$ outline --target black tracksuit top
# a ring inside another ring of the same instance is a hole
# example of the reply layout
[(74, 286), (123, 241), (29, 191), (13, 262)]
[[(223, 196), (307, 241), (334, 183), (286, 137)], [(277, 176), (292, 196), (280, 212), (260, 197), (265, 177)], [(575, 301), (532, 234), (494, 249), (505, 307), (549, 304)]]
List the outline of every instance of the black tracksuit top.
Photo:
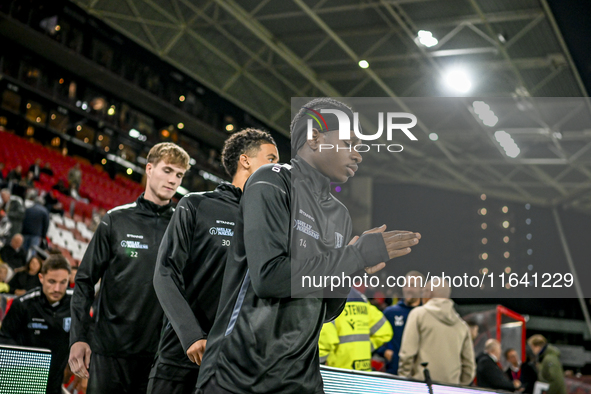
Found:
[(62, 299), (55, 306), (50, 304), (40, 287), (31, 290), (22, 296), (15, 299), (12, 304), (2, 323), (0, 334), (0, 343), (41, 348), (51, 349), (51, 362), (47, 388), (47, 392), (53, 394), (60, 394), (65, 367), (68, 361), (69, 351), (68, 341), (71, 324), (70, 304), (72, 296), (72, 291), (68, 289)]
[(291, 298), (292, 270), (295, 275), (351, 275), (365, 267), (389, 260), (381, 234), (365, 234), (354, 246), (346, 246), (351, 236), (352, 226), (348, 210), (331, 195), (329, 180), (298, 156), (288, 165), (266, 165), (257, 170), (247, 181), (240, 205), (241, 214), (237, 221), (232, 250), (226, 265), (217, 316), (208, 338), (207, 348), (201, 367), (197, 386), (202, 387), (214, 374), (218, 385), (234, 393), (272, 393), (293, 394), (322, 393), (323, 387), (319, 367), (318, 340), (322, 325), (338, 316), (344, 307), (350, 288), (341, 289), (339, 298), (324, 297), (322, 289), (316, 289), (306, 298)]
[[(117, 357), (142, 356), (153, 357), (157, 350), (162, 325), (163, 313), (153, 287), (153, 278), (158, 248), (174, 210), (171, 204), (160, 206), (144, 199), (142, 194), (134, 203), (120, 206), (109, 211), (102, 219), (87, 249), (76, 276), (72, 305), (72, 328), (70, 334), (70, 345), (79, 341), (89, 343), (93, 352), (105, 356)], [(95, 285), (101, 278), (101, 284), (97, 307), (91, 319), (89, 312), (95, 298)]]
[(239, 202), (242, 193), (240, 189), (228, 184), (221, 184), (214, 192), (190, 193), (181, 199), (171, 220), (160, 246), (154, 276), (154, 288), (166, 316), (158, 349), (159, 362), (171, 365), (190, 368), (199, 368), (186, 356), (186, 351), (195, 341), (206, 338), (214, 322), (220, 295), (226, 258), (231, 246), (237, 218), (239, 213)]

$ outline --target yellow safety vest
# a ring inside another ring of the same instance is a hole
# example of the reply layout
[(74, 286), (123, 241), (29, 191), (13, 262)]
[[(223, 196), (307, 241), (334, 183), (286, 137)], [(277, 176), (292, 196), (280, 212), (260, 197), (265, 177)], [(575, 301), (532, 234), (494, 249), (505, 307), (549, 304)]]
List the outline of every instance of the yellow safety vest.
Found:
[(365, 371), (371, 371), (371, 359), (373, 351), (385, 343), (391, 340), (393, 333), (392, 327), (379, 309), (369, 303), (363, 295), (355, 290), (356, 296), (351, 293), (343, 311), (333, 322), (324, 324), (319, 339), (319, 350), (320, 362), (333, 367)]

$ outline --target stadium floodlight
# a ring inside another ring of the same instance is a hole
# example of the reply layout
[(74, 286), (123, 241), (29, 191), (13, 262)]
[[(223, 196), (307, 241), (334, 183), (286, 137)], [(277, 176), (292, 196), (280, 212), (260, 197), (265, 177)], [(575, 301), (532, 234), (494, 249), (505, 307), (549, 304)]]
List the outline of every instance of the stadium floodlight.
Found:
[(419, 30), (419, 31), (416, 38), (418, 42), (424, 46), (429, 48), (434, 46), (438, 44), (438, 40), (434, 37), (430, 31), (423, 30)]
[(451, 89), (458, 92), (462, 93), (466, 93), (472, 88), (472, 83), (469, 76), (466, 71), (460, 68), (454, 68), (446, 73), (444, 77), (444, 81), (447, 86)]
[(473, 109), (485, 126), (494, 127), (498, 122), (498, 118), (491, 109), (489, 105), (482, 101), (473, 101)]
[(503, 130), (499, 130), (494, 133), (495, 138), (499, 143), (504, 150), (507, 155), (512, 158), (516, 158), (520, 154), (520, 150), (519, 148), (513, 139), (510, 134)]
[(358, 64), (361, 68), (365, 69), (369, 67), (369, 65), (368, 61), (364, 60), (360, 60)]

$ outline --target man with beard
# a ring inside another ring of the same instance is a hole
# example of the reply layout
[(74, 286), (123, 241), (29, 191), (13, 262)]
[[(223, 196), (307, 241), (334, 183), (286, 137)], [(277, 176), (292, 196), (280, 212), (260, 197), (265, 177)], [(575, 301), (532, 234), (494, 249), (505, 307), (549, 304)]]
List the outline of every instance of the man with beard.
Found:
[(71, 290), (67, 290), (70, 266), (66, 259), (61, 255), (51, 255), (43, 264), (39, 276), (41, 287), (34, 288), (22, 296), (14, 300), (2, 323), (0, 331), (0, 343), (41, 348), (51, 349), (51, 361), (46, 393), (51, 394), (62, 394), (61, 388), (68, 359), (69, 347), (68, 342), (71, 318), (70, 303), (72, 296)]

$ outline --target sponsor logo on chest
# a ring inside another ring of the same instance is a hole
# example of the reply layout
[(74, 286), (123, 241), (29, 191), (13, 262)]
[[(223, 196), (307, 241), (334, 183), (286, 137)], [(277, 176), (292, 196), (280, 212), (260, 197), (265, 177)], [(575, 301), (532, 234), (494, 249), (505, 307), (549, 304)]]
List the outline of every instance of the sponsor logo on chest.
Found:
[(46, 330), (48, 329), (48, 325), (41, 323), (36, 322), (32, 322), (28, 324), (28, 328), (30, 329), (39, 330)]
[(318, 232), (311, 228), (313, 226), (301, 220), (296, 219), (295, 221), (294, 219), (294, 224), (293, 228), (305, 234), (310, 236), (315, 239), (319, 239), (320, 237)]
[(139, 241), (127, 240), (122, 240), (121, 242), (121, 246), (125, 248), (132, 249), (147, 249), (149, 248), (147, 244), (144, 244)]
[(228, 236), (232, 237), (234, 234), (233, 230), (228, 228), (222, 227), (211, 227), (209, 231), (210, 234), (213, 235)]

